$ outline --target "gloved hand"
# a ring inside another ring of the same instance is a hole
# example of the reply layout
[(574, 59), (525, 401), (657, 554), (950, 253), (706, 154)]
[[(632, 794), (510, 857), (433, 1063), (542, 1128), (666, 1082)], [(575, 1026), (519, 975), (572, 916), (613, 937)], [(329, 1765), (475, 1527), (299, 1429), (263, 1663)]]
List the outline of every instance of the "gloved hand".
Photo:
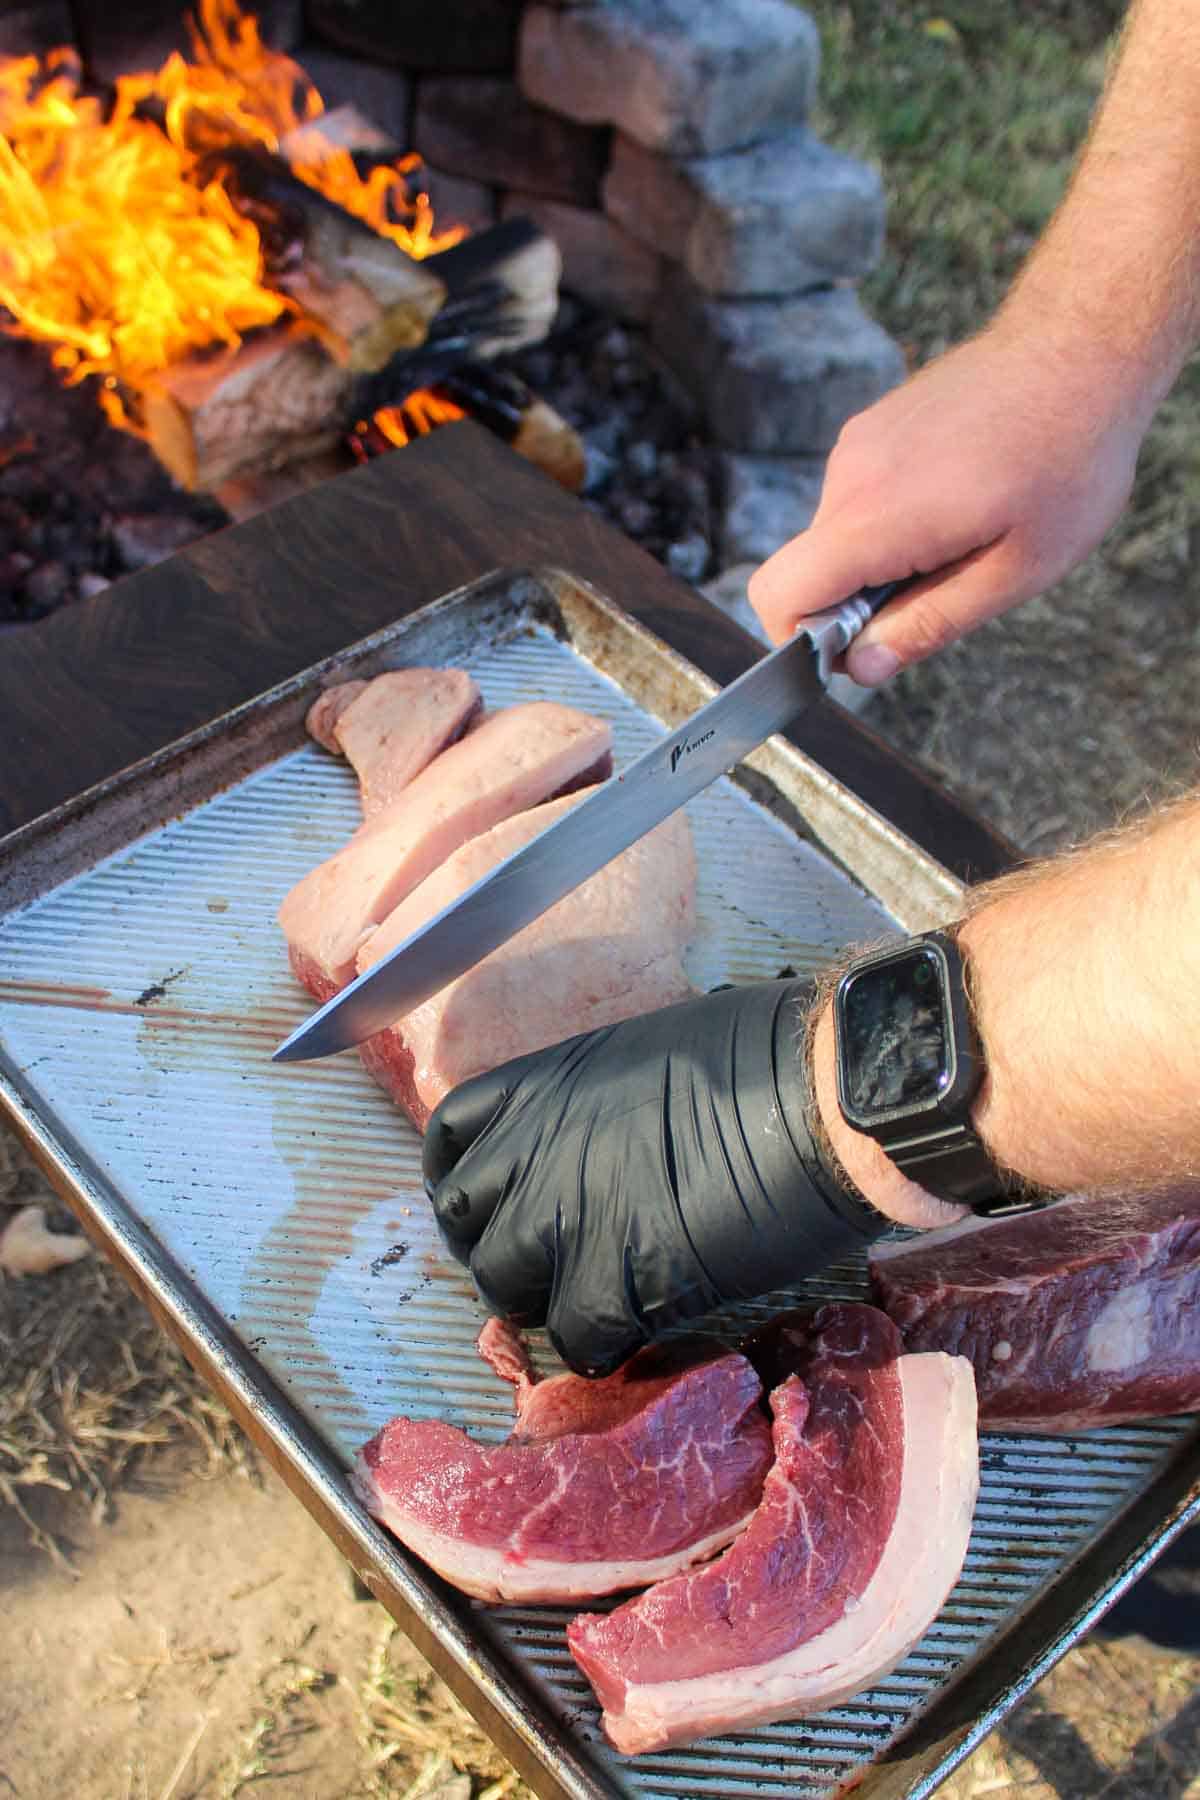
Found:
[(756, 1296), (813, 1272), (879, 1234), (888, 1221), (843, 1187), (814, 1141), (804, 1042), (812, 982), (782, 980), (729, 989), (567, 1040), (467, 1081), (444, 1098), (428, 1124), (423, 1171), (437, 1220), (452, 1252), (469, 1267), (482, 1297), (496, 1311), (526, 1325), (545, 1324), (556, 1350), (578, 1372), (602, 1376), (670, 1325), (705, 1314), (723, 1302)]

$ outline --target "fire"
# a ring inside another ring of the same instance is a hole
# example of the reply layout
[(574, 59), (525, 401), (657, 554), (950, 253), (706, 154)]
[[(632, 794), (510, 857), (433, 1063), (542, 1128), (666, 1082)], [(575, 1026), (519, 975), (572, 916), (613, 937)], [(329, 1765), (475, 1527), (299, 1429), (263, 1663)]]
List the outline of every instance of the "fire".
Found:
[[(158, 70), (120, 78), (111, 107), (80, 91), (80, 67), (72, 51), (58, 50), (43, 58), (0, 59), (0, 303), (12, 317), (0, 329), (51, 344), (54, 363), (69, 382), (99, 376), (102, 400), (112, 421), (134, 428), (121, 399), (144, 391), (169, 365), (210, 346), (238, 347), (245, 333), (296, 312), (292, 302), (265, 283), (259, 230), (238, 212), (218, 177), (202, 178), (199, 159), (216, 143), (260, 143), (274, 152), (286, 134), (313, 124), (325, 110), (321, 96), (297, 63), (263, 45), (256, 21), (230, 0), (199, 0), (199, 23), (188, 20), (194, 47), (190, 61), (175, 53)], [(405, 182), (420, 160), (409, 157), (360, 179), (349, 152), (321, 141), (317, 153), (291, 165), (295, 174), (419, 258), (459, 240), (462, 230), (436, 233), (428, 197)]]
[(467, 416), (464, 410), (454, 402), (432, 390), (422, 389), (410, 394), (401, 405), (384, 407), (376, 411), (370, 420), (358, 420), (355, 429), (359, 439), (367, 438), (372, 426), (389, 444), (400, 447), (409, 444), (415, 437), (427, 435), (439, 426)]

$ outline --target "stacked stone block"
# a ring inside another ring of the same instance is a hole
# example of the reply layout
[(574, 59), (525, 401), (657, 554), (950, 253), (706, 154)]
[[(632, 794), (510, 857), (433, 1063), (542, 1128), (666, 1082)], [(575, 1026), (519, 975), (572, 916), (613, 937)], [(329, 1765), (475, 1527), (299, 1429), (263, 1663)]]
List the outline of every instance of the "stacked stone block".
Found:
[(499, 28), (494, 1), (486, 47), (472, 29), (470, 0), (439, 0), (441, 66), (417, 51), (423, 8), (373, 6), (366, 0), (309, 0), (309, 29), (364, 52), (356, 27), (370, 14), (371, 55), (392, 65), (412, 96), (411, 143), (431, 169), (430, 191), (446, 223), (454, 211), (470, 225), (520, 212), (534, 218), (560, 244), (566, 286), (642, 328), (694, 403), (708, 434), (725, 455), (727, 495), (721, 561), (758, 561), (808, 522), (816, 503), (823, 461), (843, 422), (903, 376), (900, 350), (862, 310), (853, 286), (879, 259), (884, 229), (883, 189), (874, 171), (822, 144), (807, 126), (819, 76), (819, 39), (811, 17), (787, 0), (512, 0), (510, 37)]

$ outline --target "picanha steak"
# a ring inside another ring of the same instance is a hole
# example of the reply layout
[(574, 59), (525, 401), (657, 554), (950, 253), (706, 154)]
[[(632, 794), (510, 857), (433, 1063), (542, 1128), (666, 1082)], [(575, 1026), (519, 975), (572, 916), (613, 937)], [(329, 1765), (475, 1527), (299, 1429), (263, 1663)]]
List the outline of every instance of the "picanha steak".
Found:
[(502, 1446), (483, 1447), (446, 1422), (397, 1419), (385, 1427), (359, 1452), (351, 1482), (367, 1509), (428, 1564), (465, 1592), (487, 1601), (573, 1602), (652, 1582), (714, 1553), (733, 1538), (755, 1511), (771, 1459), (771, 1432), (760, 1406), (761, 1384), (743, 1356), (695, 1348), (643, 1350), (609, 1378), (591, 1380), (567, 1374), (538, 1382), (513, 1331), (492, 1320), (481, 1335), (479, 1350), (517, 1391), (514, 1433)]
[(462, 845), (506, 818), (607, 775), (611, 767), (611, 730), (604, 722), (554, 702), (535, 702), (498, 711), (432, 760), (394, 800), (365, 821), (341, 850), (303, 878), (285, 898), (278, 913), (296, 975), (320, 1001), (328, 998), (354, 976), (356, 955), (365, 938), (410, 891)]
[(469, 673), (458, 669), (408, 668), (384, 673), (368, 681), (351, 681), (325, 690), (311, 706), (305, 721), (308, 732), (324, 747), (347, 758), (358, 776), (364, 817), (371, 818), (394, 800), (436, 756), (461, 736), (483, 707), (479, 688)]
[(1200, 1408), (1200, 1189), (1194, 1186), (1119, 1197), (1073, 1196), (1045, 1209), (1000, 1219), (975, 1221), (871, 1251), (873, 1292), (913, 1351), (939, 1349), (968, 1358), (975, 1369), (981, 1423), (994, 1429), (1068, 1433)]
[(603, 1704), (605, 1732), (617, 1749), (630, 1755), (684, 1744), (711, 1733), (809, 1714), (839, 1703), (888, 1672), (925, 1631), (957, 1578), (966, 1551), (978, 1481), (974, 1389), (970, 1365), (957, 1356), (901, 1354), (900, 1335), (883, 1315), (863, 1305), (830, 1305), (809, 1316), (785, 1316), (767, 1340), (745, 1346), (776, 1374), (791, 1370), (770, 1395), (775, 1457), (755, 1517), (724, 1553), (706, 1566), (659, 1583), (609, 1614), (580, 1614), (568, 1628), (568, 1644)]
[[(469, 1077), (567, 1037), (679, 1002), (693, 993), (680, 957), (695, 928), (695, 862), (688, 820), (678, 811), (471, 969), (395, 1024), (359, 1046), (365, 1066), (422, 1130), (441, 1097)], [(539, 834), (584, 796), (574, 795), (508, 819), (462, 847), (412, 892), (366, 940), (356, 961), (359, 971), (369, 968), (501, 861)]]

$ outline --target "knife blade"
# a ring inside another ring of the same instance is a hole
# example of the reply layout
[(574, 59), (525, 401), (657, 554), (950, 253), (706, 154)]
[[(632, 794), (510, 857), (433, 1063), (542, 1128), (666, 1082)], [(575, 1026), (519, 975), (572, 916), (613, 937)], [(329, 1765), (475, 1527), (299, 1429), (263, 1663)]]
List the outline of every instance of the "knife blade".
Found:
[(488, 955), (724, 773), (823, 695), (834, 661), (903, 584), (894, 582), (864, 589), (839, 606), (810, 617), (790, 641), (757, 662), (687, 720), (520, 849), (492, 869), (412, 935), (319, 1008), (278, 1046), (272, 1061), (310, 1061), (352, 1047), (402, 1017)]

